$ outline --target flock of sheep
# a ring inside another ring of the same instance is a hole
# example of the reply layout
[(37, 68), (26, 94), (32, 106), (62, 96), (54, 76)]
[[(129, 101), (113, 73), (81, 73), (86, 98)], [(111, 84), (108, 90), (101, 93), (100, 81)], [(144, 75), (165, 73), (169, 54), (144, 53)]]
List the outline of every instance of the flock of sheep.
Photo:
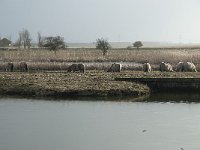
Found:
[[(197, 72), (196, 67), (192, 62), (179, 62), (176, 67), (176, 71), (179, 72)], [(159, 66), (159, 70), (162, 72), (172, 72), (174, 71), (171, 64), (163, 62), (161, 62)], [(111, 66), (108, 70), (108, 72), (120, 72), (122, 68), (122, 65), (118, 63), (115, 63), (111, 65)], [(146, 72), (150, 72), (152, 71), (152, 67), (151, 67), (150, 63), (144, 63), (143, 66), (143, 71)]]
[[(27, 72), (28, 70), (28, 66), (26, 62), (20, 62), (19, 67), (20, 71), (23, 72)], [(6, 71), (9, 72), (13, 72), (14, 68), (14, 64), (11, 62), (7, 63), (7, 64), (5, 68)]]
[[(197, 72), (196, 67), (192, 62), (179, 62), (176, 66), (176, 71), (179, 72)], [(172, 72), (174, 71), (171, 64), (163, 62), (161, 62), (160, 66), (159, 64), (159, 69), (162, 73), (164, 71), (168, 72)], [(151, 65), (148, 63), (144, 63), (143, 66), (143, 71), (146, 72), (151, 72), (152, 70)]]
[[(176, 71), (179, 72), (197, 72), (196, 67), (192, 62), (179, 62), (176, 67)], [(79, 72), (84, 73), (85, 71), (85, 65), (83, 64), (72, 64), (72, 65), (68, 67), (66, 71), (69, 72)], [(161, 62), (159, 66), (159, 70), (162, 72), (166, 71), (167, 72), (172, 72), (174, 71), (171, 64), (163, 62)], [(107, 72), (121, 72), (122, 66), (120, 63), (113, 63), (109, 69), (108, 68)], [(21, 62), (19, 65), (19, 70), (22, 72), (27, 72), (28, 70), (28, 66), (26, 62)], [(150, 63), (144, 63), (143, 66), (143, 71), (146, 72), (150, 72), (152, 71), (152, 67), (151, 67)], [(8, 63), (7, 64), (5, 70), (9, 72), (13, 72), (14, 64), (10, 62)]]
[[(85, 72), (85, 68), (84, 64), (73, 64), (67, 68), (67, 71), (70, 72), (79, 72), (83, 73)], [(20, 62), (19, 67), (20, 72), (27, 72), (28, 70), (28, 66), (26, 62)], [(14, 64), (11, 62), (7, 63), (7, 64), (5, 68), (5, 71), (9, 72), (13, 72), (14, 68)]]
[[(176, 67), (176, 71), (179, 72), (197, 72), (196, 67), (192, 62), (179, 62)], [(162, 72), (172, 72), (174, 71), (171, 64), (163, 62), (161, 62), (159, 66), (159, 70)], [(112, 64), (110, 68), (109, 67), (108, 72), (120, 72), (122, 68), (122, 65), (118, 63), (113, 63), (115, 64)], [(152, 70), (150, 63), (144, 63), (143, 66), (143, 71), (146, 72), (151, 72)]]
[[(73, 64), (69, 66), (66, 71), (69, 72), (78, 72), (85, 73), (85, 65), (83, 64)], [(115, 63), (111, 65), (110, 69), (108, 69), (108, 72), (121, 72), (122, 65), (120, 64)], [(20, 62), (19, 66), (19, 70), (22, 72), (27, 72), (28, 70), (28, 66), (26, 62)], [(5, 71), (9, 72), (13, 72), (14, 68), (14, 64), (11, 62), (7, 63), (7, 64), (5, 68)]]

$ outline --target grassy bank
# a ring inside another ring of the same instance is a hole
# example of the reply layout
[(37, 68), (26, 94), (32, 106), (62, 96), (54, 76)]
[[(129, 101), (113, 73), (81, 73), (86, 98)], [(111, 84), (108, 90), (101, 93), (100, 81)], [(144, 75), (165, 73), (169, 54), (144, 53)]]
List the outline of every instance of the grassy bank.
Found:
[(55, 72), (47, 72), (25, 73), (15, 72), (11, 73), (7, 72), (0, 72), (0, 95), (20, 96), (41, 97), (65, 98), (74, 97), (112, 97), (120, 99), (125, 96), (139, 97), (151, 94), (150, 93), (150, 89), (145, 85), (139, 84), (132, 82), (119, 81), (115, 81), (115, 78), (200, 78), (200, 73), (186, 72), (165, 72), (155, 71), (150, 73), (146, 73), (141, 71), (123, 71), (119, 73), (109, 73), (102, 71), (87, 71), (83, 74), (79, 73)]
[(18, 95), (22, 96), (41, 97), (50, 97), (61, 98), (78, 96), (82, 97), (83, 96), (96, 97), (100, 96), (101, 97), (113, 97), (130, 96), (137, 97), (149, 94), (149, 89), (147, 86), (134, 83), (128, 82), (115, 81), (114, 78), (126, 75), (124, 74), (117, 74), (97, 72), (89, 72), (84, 74), (72, 73), (60, 73), (56, 72), (36, 73), (22, 73), (16, 72), (14, 73), (0, 73), (0, 95)]

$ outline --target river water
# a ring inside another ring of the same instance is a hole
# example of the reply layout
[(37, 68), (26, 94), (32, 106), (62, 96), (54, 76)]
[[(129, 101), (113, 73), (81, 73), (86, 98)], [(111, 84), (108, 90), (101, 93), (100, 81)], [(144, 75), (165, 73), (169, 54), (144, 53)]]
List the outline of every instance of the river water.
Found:
[(112, 101), (108, 102), (104, 101), (58, 101), (38, 100), (14, 98), (0, 98), (0, 150), (184, 150), (200, 150), (200, 103), (186, 103), (156, 102), (116, 102)]

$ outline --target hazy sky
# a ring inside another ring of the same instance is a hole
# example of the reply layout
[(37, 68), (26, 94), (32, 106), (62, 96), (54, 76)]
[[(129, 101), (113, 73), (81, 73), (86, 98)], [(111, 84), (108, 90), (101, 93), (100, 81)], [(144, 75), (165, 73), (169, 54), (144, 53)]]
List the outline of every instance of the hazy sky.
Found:
[(200, 42), (200, 0), (0, 0), (0, 37), (7, 37), (11, 36), (13, 41), (18, 37), (18, 32), (24, 28), (29, 30), (33, 39), (36, 40), (38, 30), (44, 36), (51, 36), (59, 35), (64, 37), (66, 42), (93, 42), (100, 37), (104, 37), (111, 41), (125, 41), (132, 42), (136, 40), (149, 41), (183, 42)]

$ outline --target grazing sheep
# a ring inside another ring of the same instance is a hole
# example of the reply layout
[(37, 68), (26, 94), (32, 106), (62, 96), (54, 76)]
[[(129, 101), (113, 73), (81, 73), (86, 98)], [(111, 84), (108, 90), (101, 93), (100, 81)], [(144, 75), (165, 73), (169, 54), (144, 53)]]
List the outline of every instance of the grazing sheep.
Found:
[(8, 62), (10, 63), (7, 63), (6, 68), (5, 68), (7, 72), (13, 72), (14, 64), (12, 62)]
[(163, 72), (164, 71), (169, 72), (173, 72), (173, 70), (171, 64), (167, 63), (161, 62), (160, 67), (160, 71)]
[(197, 72), (196, 67), (192, 62), (187, 62), (185, 63), (184, 64), (184, 71), (187, 72)]
[(184, 70), (184, 62), (179, 62), (176, 67), (176, 71), (179, 72), (183, 72)]
[(28, 70), (28, 66), (26, 62), (21, 62), (19, 65), (20, 71), (23, 72), (27, 72)]
[(165, 63), (163, 62), (161, 62), (160, 66), (159, 64), (159, 69), (161, 72), (165, 71)]
[(167, 63), (166, 66), (167, 69), (166, 70), (170, 72), (173, 72), (173, 69), (171, 64)]
[(151, 72), (151, 65), (148, 63), (144, 63), (143, 66), (143, 71), (146, 72)]
[(72, 64), (72, 65), (68, 67), (67, 71), (70, 72), (80, 72), (84, 73), (85, 72), (85, 68), (84, 64)]
[(112, 64), (110, 68), (109, 68), (107, 72), (121, 72), (122, 66), (123, 65), (119, 64), (113, 63), (115, 64)]
[(177, 72), (197, 72), (196, 68), (194, 64), (190, 62), (179, 62), (177, 65)]

